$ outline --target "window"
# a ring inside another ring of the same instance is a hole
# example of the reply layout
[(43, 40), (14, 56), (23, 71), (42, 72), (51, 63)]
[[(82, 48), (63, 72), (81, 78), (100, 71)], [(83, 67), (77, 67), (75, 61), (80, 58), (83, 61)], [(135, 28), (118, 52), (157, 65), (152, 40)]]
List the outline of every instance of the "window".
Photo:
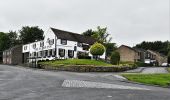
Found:
[(52, 40), (49, 40), (49, 45), (53, 45), (54, 43), (54, 39), (50, 39)]
[(56, 54), (56, 50), (54, 49), (52, 49), (52, 57), (55, 57)]
[(36, 52), (33, 52), (33, 57), (36, 57)]
[(78, 48), (79, 47), (82, 47), (82, 43), (77, 43)]
[(59, 49), (59, 55), (60, 57), (64, 57), (65, 55), (65, 50), (63, 49)]
[(44, 56), (43, 55), (43, 51), (40, 51), (40, 57)]
[(88, 46), (90, 45), (82, 45), (83, 49), (83, 50), (87, 50), (88, 51), (90, 47)]
[(52, 56), (52, 49), (51, 49), (49, 50), (48, 51), (48, 57)]
[(45, 56), (48, 56), (48, 50), (45, 50)]
[(69, 58), (73, 58), (74, 56), (74, 51), (72, 50), (68, 50), (68, 56)]
[(43, 54), (44, 59), (47, 55), (48, 57), (48, 50), (44, 50), (43, 53)]
[(34, 50), (36, 48), (36, 44), (34, 44), (32, 46)]
[(44, 42), (40, 42), (40, 47), (43, 47), (44, 46)]
[(77, 51), (77, 46), (74, 46), (74, 51)]
[(24, 46), (24, 50), (27, 50), (27, 46)]
[(42, 57), (42, 51), (40, 51), (39, 53), (38, 51), (38, 55), (37, 53), (38, 57)]
[(66, 45), (67, 45), (67, 40), (61, 39), (61, 44)]

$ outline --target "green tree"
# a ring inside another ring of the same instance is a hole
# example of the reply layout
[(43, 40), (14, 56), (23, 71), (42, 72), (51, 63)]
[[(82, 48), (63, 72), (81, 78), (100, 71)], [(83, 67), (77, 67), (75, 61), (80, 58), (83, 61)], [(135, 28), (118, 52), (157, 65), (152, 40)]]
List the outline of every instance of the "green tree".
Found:
[(9, 38), (7, 34), (7, 33), (0, 32), (0, 51), (3, 51), (9, 48), (10, 47), (9, 43), (10, 44)]
[(97, 60), (99, 56), (103, 55), (104, 51), (105, 53), (105, 48), (101, 43), (97, 43), (97, 42), (90, 47), (90, 52)]
[(146, 50), (150, 49), (151, 50), (156, 51), (165, 55), (169, 54), (168, 53), (168, 48), (167, 50), (169, 42), (170, 41), (161, 42), (163, 41), (158, 41), (150, 42), (144, 41), (141, 43), (136, 45), (135, 47), (140, 48), (142, 48)]
[(168, 57), (168, 62), (170, 65), (170, 52), (169, 50)]
[(19, 37), (22, 43), (22, 44), (26, 44), (32, 42), (38, 41), (43, 39), (43, 35), (44, 31), (37, 26), (33, 27), (25, 26), (26, 27), (21, 27), (23, 28), (19, 31), (20, 35)]
[(119, 64), (120, 60), (120, 56), (119, 52), (114, 51), (113, 53), (112, 51), (111, 58), (111, 64), (115, 65)]
[(19, 42), (18, 35), (16, 31), (9, 31), (9, 33), (7, 33), (7, 35), (9, 39), (9, 43), (10, 47), (12, 47), (18, 44), (19, 44)]
[(112, 38), (108, 36), (110, 36), (110, 34), (108, 34), (107, 29), (107, 27), (101, 28), (99, 25), (96, 30), (94, 30), (90, 29), (82, 33), (82, 34), (86, 36), (90, 36), (97, 40), (97, 42), (98, 42), (104, 45), (106, 49), (106, 56), (111, 56), (111, 54), (116, 48), (116, 44), (115, 43), (111, 43)]
[(108, 36), (111, 34), (108, 34), (107, 29), (107, 27), (102, 28), (99, 26), (98, 25), (97, 30), (88, 29), (88, 30), (82, 33), (82, 34), (86, 36), (90, 36), (96, 39), (97, 41), (98, 42), (103, 44), (106, 43), (110, 43), (112, 39), (112, 38)]
[(106, 49), (106, 56), (109, 57), (111, 56), (112, 52), (116, 50), (117, 48), (115, 43), (105, 43), (104, 45)]
[(111, 42), (112, 38), (110, 37), (109, 39), (109, 35), (111, 34), (108, 34), (107, 29), (107, 27), (103, 28), (102, 28), (99, 26), (98, 26), (96, 31), (93, 32), (95, 33), (91, 36), (97, 39), (99, 43), (103, 43), (101, 44), (106, 43), (107, 43)]
[(87, 36), (91, 36), (95, 34), (95, 33), (92, 29), (88, 29), (88, 30), (82, 33), (82, 35)]

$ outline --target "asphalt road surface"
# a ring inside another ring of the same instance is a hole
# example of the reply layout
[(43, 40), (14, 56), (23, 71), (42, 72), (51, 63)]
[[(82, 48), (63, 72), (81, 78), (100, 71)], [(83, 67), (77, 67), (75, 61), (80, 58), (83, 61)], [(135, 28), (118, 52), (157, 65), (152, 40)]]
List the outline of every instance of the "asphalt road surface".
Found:
[(41, 70), (31, 69), (20, 67), (4, 65), (0, 65), (0, 100), (170, 100), (170, 89), (157, 87), (140, 85), (129, 83), (124, 82), (123, 78), (117, 76), (117, 73), (83, 73), (67, 72), (55, 71), (57, 72), (51, 71), (47, 71)]

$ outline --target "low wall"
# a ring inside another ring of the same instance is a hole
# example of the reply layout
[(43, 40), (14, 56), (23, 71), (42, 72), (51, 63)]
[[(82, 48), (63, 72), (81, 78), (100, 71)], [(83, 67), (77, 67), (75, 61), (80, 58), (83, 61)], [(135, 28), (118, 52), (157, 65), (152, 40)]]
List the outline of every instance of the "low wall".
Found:
[(117, 66), (116, 68), (116, 66), (110, 67), (100, 67), (99, 65), (99, 67), (88, 65), (76, 65), (72, 66), (74, 65), (70, 66), (71, 65), (67, 66), (55, 66), (43, 65), (39, 65), (39, 68), (47, 69), (48, 70), (52, 70), (65, 71), (80, 72), (120, 72), (132, 69), (134, 69), (137, 67), (125, 67), (127, 66), (121, 67)]

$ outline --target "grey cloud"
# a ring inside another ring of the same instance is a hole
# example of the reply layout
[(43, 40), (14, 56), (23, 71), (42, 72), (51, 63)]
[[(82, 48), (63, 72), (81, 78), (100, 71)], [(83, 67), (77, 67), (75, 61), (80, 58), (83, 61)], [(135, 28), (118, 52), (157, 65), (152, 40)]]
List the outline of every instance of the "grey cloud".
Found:
[(38, 25), (46, 31), (50, 26), (66, 30), (75, 32), (80, 33), (90, 28), (95, 28), (99, 25), (108, 27), (108, 31), (113, 38), (113, 42), (117, 42), (119, 44), (126, 44), (131, 46), (144, 40), (150, 41), (159, 40), (167, 40), (170, 38), (169, 34), (169, 26), (170, 28), (169, 21), (169, 0), (1, 0), (0, 7), (0, 31), (19, 30), (21, 26), (28, 25)]

